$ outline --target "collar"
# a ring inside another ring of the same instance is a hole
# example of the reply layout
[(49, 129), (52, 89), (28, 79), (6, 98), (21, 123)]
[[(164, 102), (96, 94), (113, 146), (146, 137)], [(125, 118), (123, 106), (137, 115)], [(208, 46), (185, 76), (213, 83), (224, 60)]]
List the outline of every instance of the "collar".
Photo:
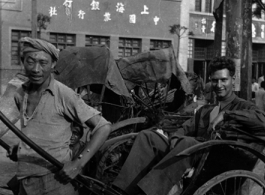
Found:
[(220, 104), (221, 110), (231, 103), (236, 97), (236, 96), (233, 92), (232, 95), (225, 100), (219, 102)]
[[(52, 95), (54, 96), (54, 86), (55, 80), (53, 74), (51, 74), (50, 81), (49, 85), (48, 86), (44, 91), (49, 91), (51, 94)], [(25, 82), (23, 85), (22, 83), (22, 87), (24, 91), (28, 91), (29, 88), (31, 83), (32, 82), (29, 81)]]

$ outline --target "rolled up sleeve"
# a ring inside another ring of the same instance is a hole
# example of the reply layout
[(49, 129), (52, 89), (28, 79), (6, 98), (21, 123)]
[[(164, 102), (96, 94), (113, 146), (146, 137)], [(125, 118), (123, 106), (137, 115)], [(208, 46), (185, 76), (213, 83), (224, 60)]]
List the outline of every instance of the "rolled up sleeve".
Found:
[(85, 103), (79, 94), (77, 94), (73, 91), (71, 91), (71, 92), (66, 95), (65, 95), (62, 97), (63, 113), (64, 114), (71, 119), (71, 120), (80, 122), (83, 126), (84, 125), (86, 121), (90, 119), (96, 115), (100, 115), (101, 113), (97, 110), (90, 106)]

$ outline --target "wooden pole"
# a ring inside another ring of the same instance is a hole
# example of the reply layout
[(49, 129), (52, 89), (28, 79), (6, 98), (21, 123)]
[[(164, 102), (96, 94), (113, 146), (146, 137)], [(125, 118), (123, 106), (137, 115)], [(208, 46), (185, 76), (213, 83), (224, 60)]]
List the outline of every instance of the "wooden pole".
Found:
[(242, 6), (243, 8), (241, 13), (243, 18), (243, 24), (242, 43), (241, 48), (242, 46), (241, 59), (242, 59), (241, 66), (241, 97), (247, 100), (251, 100), (252, 96), (251, 84), (252, 82), (252, 0), (246, 0), (242, 1)]
[[(1, 83), (3, 82), (2, 79), (3, 69), (2, 71), (3, 67), (3, 62), (2, 53), (3, 49), (2, 48), (4, 44), (0, 44), (0, 71), (1, 69), (0, 74), (0, 81)], [(2, 17), (2, 13), (0, 13), (0, 42), (3, 43), (2, 36), (2, 28), (3, 22)], [(0, 95), (2, 95), (2, 84), (0, 86)]]
[[(16, 135), (26, 144), (42, 157), (59, 169), (63, 168), (64, 164), (62, 163), (52, 156), (46, 151), (39, 146), (29, 138), (11, 122), (0, 110), (0, 120)], [(75, 181), (83, 186), (90, 191), (96, 194), (102, 194), (102, 192), (107, 195), (122, 195), (113, 189), (111, 187), (107, 186), (103, 183), (102, 182), (92, 178), (78, 174), (74, 180)], [(3, 147), (8, 150), (9, 149), (9, 145), (5, 144), (5, 142), (1, 141), (0, 144)]]
[(235, 90), (240, 92), (240, 97), (247, 100), (251, 100), (251, 87), (252, 65), (252, 32), (251, 28), (252, 24), (252, 0), (226, 0), (226, 49), (226, 55), (232, 58), (235, 62), (237, 67), (236, 74), (236, 79)]
[(32, 38), (37, 38), (37, 0), (32, 0), (32, 11), (31, 20), (32, 34)]
[(213, 14), (215, 18), (216, 22), (215, 34), (214, 43), (214, 56), (221, 56), (222, 46), (222, 40), (223, 18), (223, 5), (224, 5), (223, 1), (222, 1), (219, 7), (215, 10)]

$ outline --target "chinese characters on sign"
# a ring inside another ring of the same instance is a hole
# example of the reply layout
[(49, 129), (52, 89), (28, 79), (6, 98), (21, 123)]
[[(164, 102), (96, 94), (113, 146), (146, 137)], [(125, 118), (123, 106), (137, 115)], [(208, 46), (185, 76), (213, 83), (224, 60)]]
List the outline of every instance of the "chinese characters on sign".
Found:
[(94, 0), (93, 0), (91, 4), (90, 4), (92, 8), (90, 9), (93, 10), (100, 10), (99, 7), (99, 2)]
[(84, 19), (85, 12), (81, 10), (79, 10), (78, 16), (80, 19)]
[(145, 4), (144, 6), (144, 11), (141, 12), (141, 14), (149, 14), (148, 9), (149, 9)]
[(111, 20), (110, 16), (112, 15), (108, 12), (105, 12), (104, 17), (104, 21), (106, 22)]
[(65, 12), (68, 17), (71, 17), (72, 15), (72, 5), (73, 1), (71, 0), (64, 0), (66, 1), (62, 4), (65, 6)]
[(73, 7), (72, 6), (72, 2), (74, 1), (70, 0), (64, 0), (66, 1), (62, 4), (65, 6), (69, 8)]
[(155, 16), (154, 21), (156, 26), (158, 23), (158, 21), (161, 19), (159, 17)]
[[(200, 33), (205, 34), (215, 33), (216, 25), (216, 21), (212, 18), (208, 18), (202, 17), (204, 18), (198, 18), (198, 20), (194, 22), (194, 29), (200, 31)], [(252, 25), (252, 38), (260, 38), (265, 39), (265, 24), (262, 24), (253, 22)]]
[(252, 38), (255, 38), (256, 36), (256, 28), (254, 24), (252, 22)]
[(123, 4), (119, 2), (118, 4), (117, 2), (116, 9), (117, 7), (116, 11), (122, 13), (125, 11), (124, 4)]
[(202, 33), (206, 33), (206, 23), (207, 23), (205, 18), (202, 18), (201, 23), (202, 24), (201, 29)]
[(129, 19), (129, 23), (136, 23), (136, 15), (134, 14), (129, 16), (130, 18)]
[(265, 26), (263, 23), (261, 26), (261, 38), (264, 38), (264, 34)]
[(212, 24), (210, 31), (214, 33), (215, 31), (216, 21), (213, 21)]
[[(72, 13), (74, 1), (72, 0), (64, 0), (63, 6), (65, 7), (65, 14), (70, 18), (72, 18)], [(90, 0), (89, 4), (90, 8), (88, 8), (88, 9), (96, 11), (96, 10), (100, 10), (100, 2), (96, 0)], [(125, 13), (125, 4), (122, 2), (117, 2), (116, 7), (116, 12), (123, 13)], [(129, 23), (134, 24), (136, 23), (136, 19), (137, 15), (135, 14), (130, 14), (126, 16), (129, 17), (128, 20)], [(143, 5), (143, 7), (142, 11), (139, 12), (139, 14), (144, 15), (150, 15), (149, 8), (147, 5)], [(49, 10), (49, 13), (50, 17), (58, 15), (57, 14), (57, 9), (55, 6), (51, 6)], [(105, 12), (103, 16), (105, 18), (103, 19), (106, 23), (107, 22), (111, 20), (111, 12), (107, 11), (109, 12)], [(86, 12), (82, 10), (79, 10), (77, 15), (79, 19), (85, 19)], [(156, 16), (152, 18), (155, 25), (158, 25), (159, 20), (160, 22), (160, 17)], [(60, 7), (57, 8), (60, 9)]]
[(57, 12), (56, 7), (50, 7), (49, 13), (51, 18), (53, 15), (57, 15)]

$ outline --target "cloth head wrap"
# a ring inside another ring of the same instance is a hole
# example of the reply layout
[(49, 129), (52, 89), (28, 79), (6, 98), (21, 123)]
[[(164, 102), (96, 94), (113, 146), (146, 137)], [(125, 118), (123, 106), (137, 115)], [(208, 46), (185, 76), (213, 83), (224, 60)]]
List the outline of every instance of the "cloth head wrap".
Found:
[(58, 61), (59, 57), (59, 49), (58, 49), (52, 44), (44, 40), (29, 38), (31, 37), (25, 37), (20, 39), (20, 42), (23, 43), (22, 52), (23, 52), (23, 56), (28, 52), (30, 52), (43, 51), (47, 53), (56, 61)]

